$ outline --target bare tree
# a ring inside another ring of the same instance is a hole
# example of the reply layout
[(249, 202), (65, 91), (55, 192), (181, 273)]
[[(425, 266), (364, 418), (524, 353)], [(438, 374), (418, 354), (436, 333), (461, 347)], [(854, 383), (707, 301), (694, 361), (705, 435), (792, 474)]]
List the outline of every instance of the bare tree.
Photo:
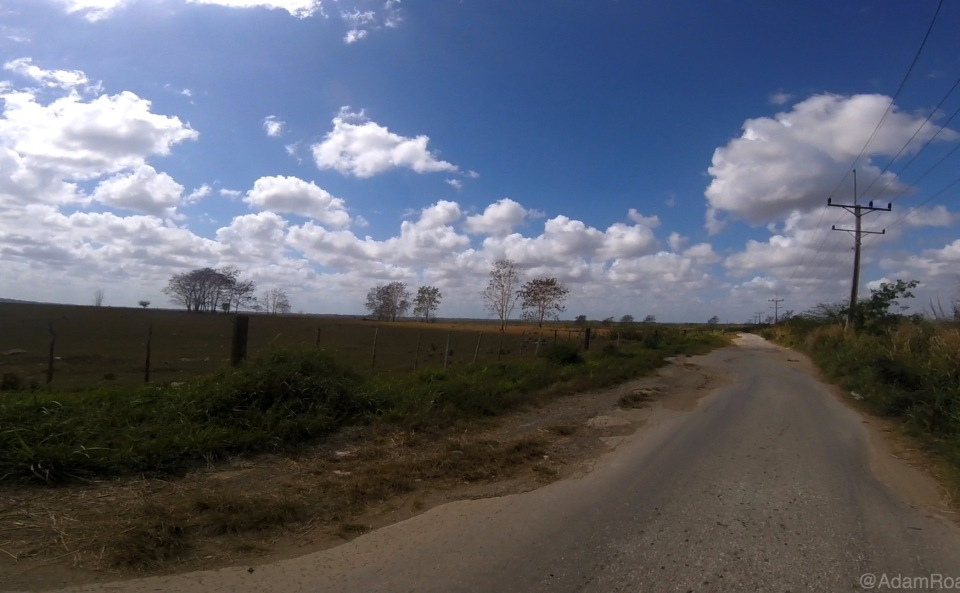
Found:
[(707, 324), (711, 325), (715, 325), (719, 323), (720, 320), (718, 316), (717, 317), (716, 315), (707, 320)]
[(655, 316), (651, 314), (646, 316), (643, 321), (645, 323), (654, 323), (656, 322), (656, 318)]
[(289, 299), (285, 291), (280, 288), (274, 288), (263, 293), (259, 304), (261, 309), (266, 312), (273, 315), (284, 314), (289, 314), (292, 309)]
[(635, 322), (635, 318), (631, 315), (627, 314), (621, 317), (619, 322), (621, 325), (625, 325), (629, 326)]
[(393, 282), (386, 285), (378, 285), (368, 290), (365, 306), (377, 319), (395, 321), (406, 314), (411, 305), (410, 294), (404, 282)]
[(538, 327), (542, 327), (544, 318), (556, 319), (565, 309), (564, 303), (569, 291), (564, 285), (555, 278), (536, 278), (524, 284), (518, 293), (525, 316), (538, 322)]
[(509, 259), (500, 259), (495, 262), (486, 288), (482, 291), (481, 295), (485, 308), (499, 319), (501, 332), (503, 331), (516, 303), (518, 298), (517, 289), (520, 283), (520, 275), (515, 262)]
[(93, 304), (97, 307), (101, 307), (103, 304), (105, 293), (104, 289), (99, 288), (94, 291)]
[(152, 303), (148, 300), (141, 300), (137, 302), (142, 308), (146, 309)]
[(435, 312), (439, 307), (442, 295), (439, 289), (433, 286), (419, 286), (417, 294), (414, 300), (414, 307), (413, 312), (415, 316), (422, 318), (429, 323), (431, 314)]
[(236, 279), (230, 287), (227, 293), (226, 307), (225, 311), (229, 313), (231, 309), (236, 312), (244, 308), (251, 307), (256, 301), (256, 283), (252, 280), (242, 280)]

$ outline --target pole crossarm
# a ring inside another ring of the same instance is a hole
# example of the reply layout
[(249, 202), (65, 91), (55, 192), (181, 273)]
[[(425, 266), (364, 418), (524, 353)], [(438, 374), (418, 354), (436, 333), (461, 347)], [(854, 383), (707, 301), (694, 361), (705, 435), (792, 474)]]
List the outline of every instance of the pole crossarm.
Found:
[(832, 203), (832, 199), (828, 197), (827, 204), (828, 206), (842, 208), (855, 215), (878, 211), (888, 212), (892, 210), (892, 204), (888, 203), (886, 207), (875, 207), (872, 200), (867, 205), (853, 204), (836, 204)]
[[(884, 229), (880, 231), (859, 230), (859, 232), (862, 236), (862, 234), (872, 234), (885, 235), (885, 229)], [(858, 231), (855, 229), (838, 228), (835, 224), (831, 228), (831, 230), (839, 231), (843, 231), (851, 233), (857, 233)]]

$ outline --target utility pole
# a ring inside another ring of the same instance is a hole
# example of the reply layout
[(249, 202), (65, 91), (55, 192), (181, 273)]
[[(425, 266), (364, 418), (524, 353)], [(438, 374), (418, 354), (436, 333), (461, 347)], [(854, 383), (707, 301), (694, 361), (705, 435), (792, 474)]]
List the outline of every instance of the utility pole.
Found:
[(847, 328), (853, 323), (858, 296), (862, 234), (885, 234), (885, 228), (881, 231), (868, 231), (862, 230), (861, 219), (865, 214), (880, 211), (890, 212), (893, 204), (888, 203), (887, 208), (874, 207), (872, 200), (865, 206), (860, 205), (857, 200), (856, 170), (854, 168), (854, 199), (852, 205), (842, 204), (833, 204), (829, 197), (826, 205), (830, 207), (837, 207), (842, 208), (855, 216), (855, 229), (838, 228), (833, 224), (832, 230), (848, 232), (855, 237), (853, 275), (849, 308), (847, 322)]
[(767, 301), (775, 303), (774, 304), (775, 310), (775, 324), (779, 323), (778, 322), (778, 307), (779, 303), (784, 301), (783, 297), (778, 299), (776, 294), (774, 299), (770, 299)]

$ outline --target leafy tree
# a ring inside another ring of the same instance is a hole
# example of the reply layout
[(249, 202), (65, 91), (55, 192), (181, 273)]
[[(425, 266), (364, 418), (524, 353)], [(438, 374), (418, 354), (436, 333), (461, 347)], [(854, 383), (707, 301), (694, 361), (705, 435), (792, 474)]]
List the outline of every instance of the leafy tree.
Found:
[(495, 262), (486, 288), (482, 291), (481, 295), (485, 308), (499, 319), (501, 332), (505, 329), (506, 324), (519, 297), (517, 288), (520, 283), (520, 275), (515, 262), (509, 259), (500, 259)]
[(565, 309), (564, 302), (569, 292), (565, 286), (555, 278), (536, 278), (524, 284), (518, 292), (522, 308), (525, 312), (529, 312), (529, 318), (538, 322), (538, 327), (542, 327), (544, 318), (557, 319)]
[(835, 303), (818, 303), (814, 308), (802, 314), (807, 318), (811, 319), (815, 321), (830, 323), (843, 323), (847, 314), (847, 309), (844, 305)]
[(163, 292), (176, 304), (185, 307), (187, 311), (203, 312), (220, 310), (227, 312), (255, 304), (256, 284), (251, 280), (242, 280), (240, 269), (229, 266), (217, 269), (211, 268), (201, 268), (172, 276)]
[(185, 307), (189, 311), (201, 312), (218, 310), (222, 301), (229, 300), (232, 288), (236, 286), (239, 276), (239, 270), (232, 268), (215, 269), (211, 268), (201, 268), (184, 273), (173, 275), (163, 291), (173, 302)]
[(377, 319), (395, 321), (406, 314), (411, 304), (411, 295), (404, 282), (393, 282), (386, 285), (378, 285), (368, 291), (365, 306)]
[(902, 313), (908, 309), (908, 305), (900, 305), (900, 299), (913, 298), (912, 290), (920, 283), (916, 280), (906, 281), (899, 279), (892, 283), (882, 283), (878, 289), (871, 290), (870, 297), (858, 301), (853, 318), (855, 327), (871, 332), (879, 332), (893, 325), (902, 317)]
[(716, 316), (711, 317), (707, 322), (707, 324), (711, 325), (715, 325), (719, 323), (719, 317), (715, 315)]
[(586, 326), (587, 322), (587, 316), (581, 314), (576, 317), (574, 321), (576, 325), (581, 327)]
[(435, 312), (439, 307), (442, 295), (439, 289), (433, 286), (419, 286), (417, 294), (414, 300), (414, 307), (413, 312), (415, 316), (422, 318), (429, 323), (431, 314)]
[(627, 315), (623, 315), (620, 319), (620, 324), (625, 325), (630, 325), (634, 323), (635, 319), (632, 315), (626, 314)]
[(151, 301), (147, 300), (140, 300), (139, 302), (138, 300), (139, 307), (140, 306), (145, 309), (151, 304)]
[(606, 327), (612, 325), (614, 318), (613, 316), (608, 316), (610, 317), (604, 318), (601, 322), (601, 324)]
[(645, 323), (654, 323), (656, 322), (656, 318), (655, 316), (651, 314), (646, 316), (643, 321)]
[[(872, 290), (869, 297), (859, 300), (852, 316), (853, 327), (872, 333), (879, 333), (897, 323), (909, 306), (900, 305), (900, 300), (914, 297), (912, 290), (919, 284), (917, 280), (906, 281), (899, 279), (894, 282), (884, 283), (877, 289)], [(849, 306), (841, 303), (820, 303), (811, 310), (801, 315), (805, 318), (820, 322), (843, 324), (848, 319), (850, 311)]]

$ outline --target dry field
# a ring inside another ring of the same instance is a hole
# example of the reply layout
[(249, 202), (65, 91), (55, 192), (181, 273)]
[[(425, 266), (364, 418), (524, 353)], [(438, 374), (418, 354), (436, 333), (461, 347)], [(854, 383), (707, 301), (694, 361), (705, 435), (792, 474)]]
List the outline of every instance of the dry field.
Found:
[[(217, 313), (200, 314), (171, 310), (14, 303), (0, 303), (0, 374), (15, 373), (25, 386), (46, 384), (51, 328), (56, 336), (53, 387), (59, 391), (113, 385), (134, 385), (144, 381), (147, 335), (152, 325), (150, 379), (157, 383), (184, 381), (210, 372), (229, 361), (233, 316)], [(501, 337), (496, 323), (479, 321), (403, 322), (379, 322), (344, 316), (294, 315), (278, 316), (250, 314), (248, 350), (250, 357), (274, 347), (312, 346), (336, 353), (338, 358), (361, 372), (407, 371), (419, 366), (443, 366), (448, 335), (450, 348), (447, 363), (453, 365), (472, 362), (476, 353), (478, 362), (497, 360)], [(502, 338), (502, 360), (533, 357), (538, 335), (548, 344), (556, 340), (582, 340), (582, 330), (561, 323), (542, 328), (514, 323)], [(598, 347), (616, 336), (613, 332), (603, 331), (591, 341)], [(373, 352), (375, 332), (377, 348), (375, 362)]]

